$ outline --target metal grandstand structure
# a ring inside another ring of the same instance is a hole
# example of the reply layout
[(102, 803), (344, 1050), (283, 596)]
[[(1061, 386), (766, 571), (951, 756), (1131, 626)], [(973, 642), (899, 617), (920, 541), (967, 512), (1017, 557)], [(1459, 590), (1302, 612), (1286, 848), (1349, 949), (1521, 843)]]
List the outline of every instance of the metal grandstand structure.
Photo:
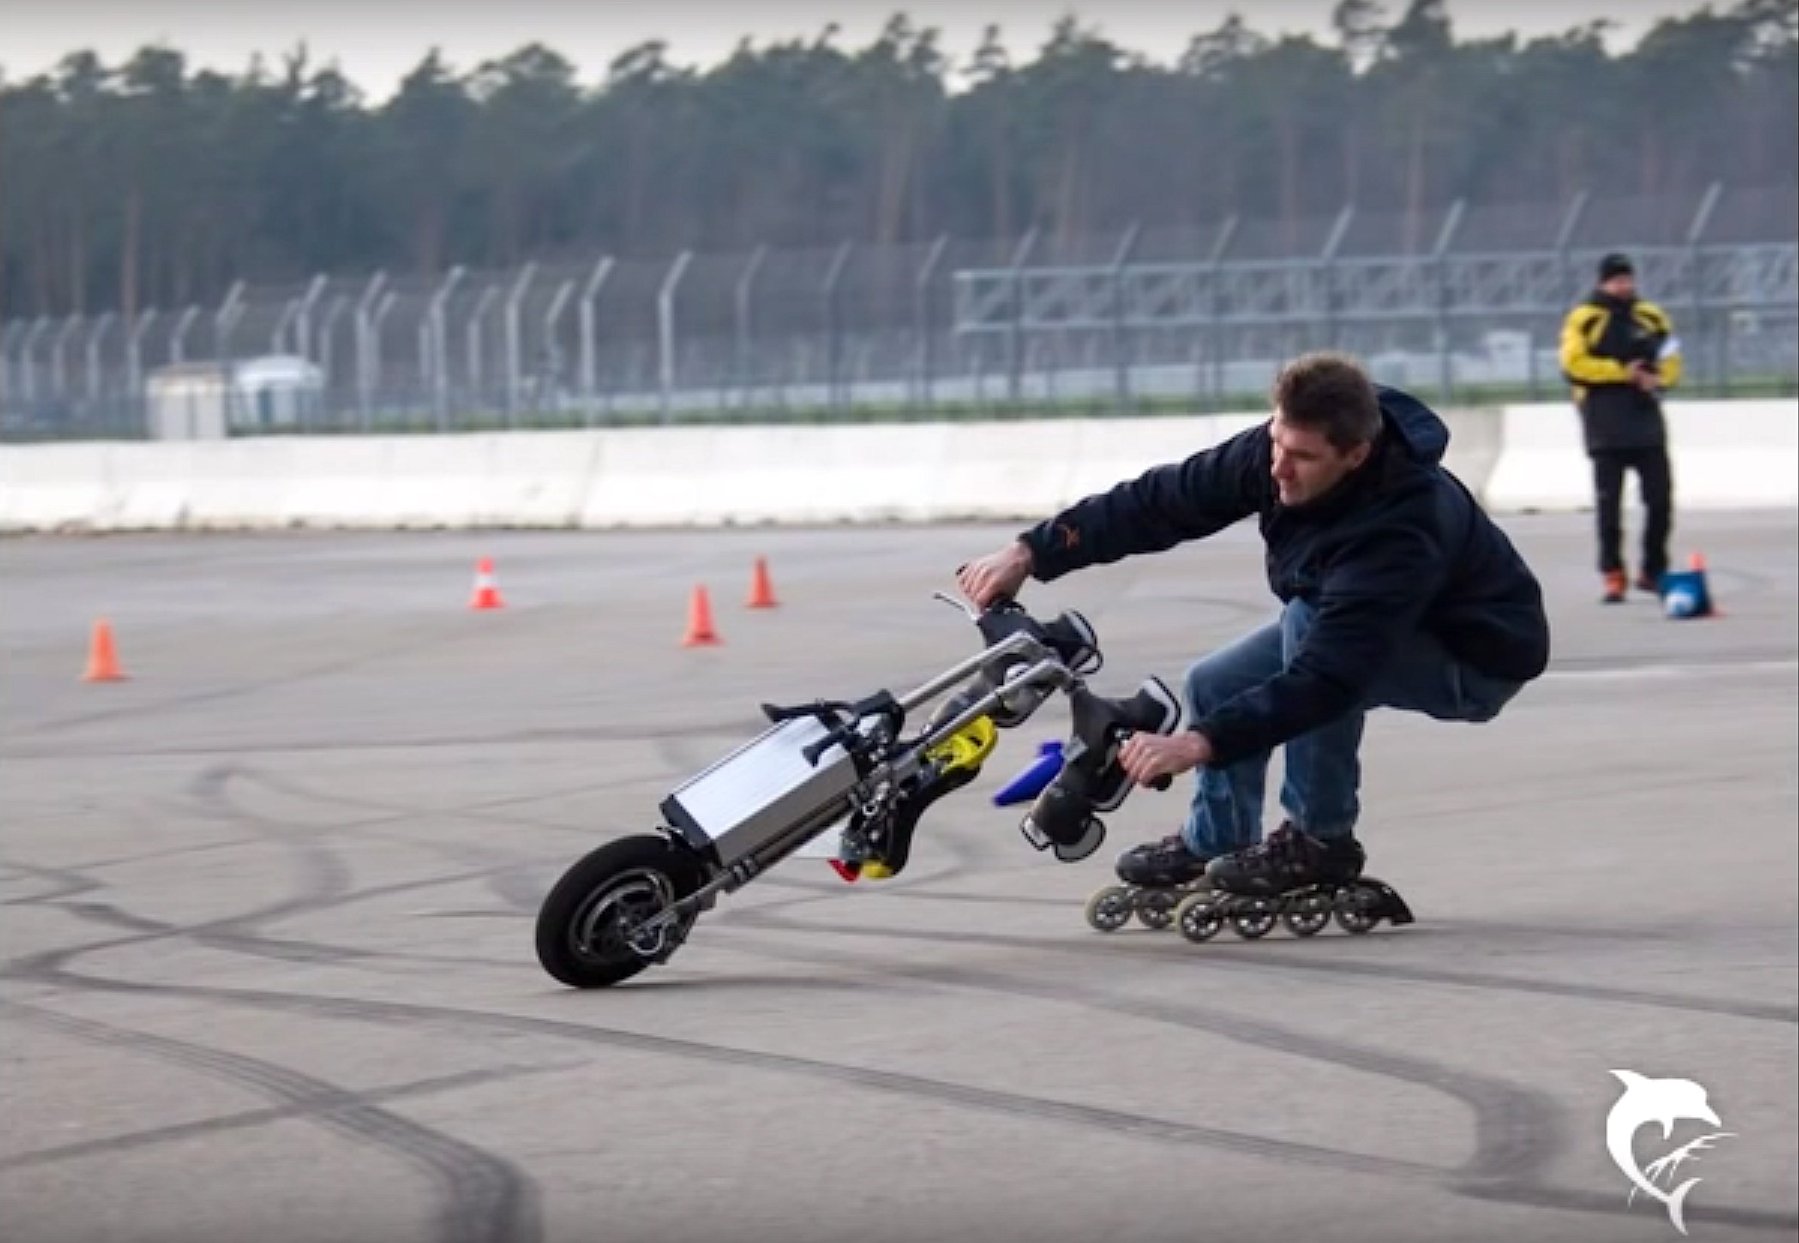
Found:
[(218, 305), (142, 309), (131, 322), (119, 311), (0, 323), (0, 434), (18, 438), (166, 435), (158, 403), (208, 390), (232, 433), (602, 425), (699, 419), (926, 417), (1066, 407), (1092, 413), (1257, 406), (1279, 362), (1302, 350), (1339, 347), (1366, 357), (1377, 377), (1446, 401), (1563, 394), (1556, 343), (1565, 311), (1591, 288), (1597, 257), (1621, 248), (1636, 262), (1641, 292), (1670, 312), (1686, 358), (1688, 394), (1799, 390), (1799, 189), (1743, 190), (1714, 185), (1699, 196), (1575, 198), (1571, 203), (1455, 204), (1438, 219), (1343, 209), (1317, 221), (1227, 220), (1208, 227), (1128, 229), (1109, 237), (1030, 230), (1020, 239), (937, 238), (883, 246), (856, 243), (733, 254), (547, 256), (512, 270), (326, 274), (236, 284)]

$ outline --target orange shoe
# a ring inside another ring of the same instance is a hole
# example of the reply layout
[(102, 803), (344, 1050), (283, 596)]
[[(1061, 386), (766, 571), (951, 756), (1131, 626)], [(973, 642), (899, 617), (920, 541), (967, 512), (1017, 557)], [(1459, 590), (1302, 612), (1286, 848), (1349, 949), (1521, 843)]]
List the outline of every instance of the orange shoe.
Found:
[(1604, 577), (1604, 594), (1601, 602), (1608, 604), (1622, 603), (1625, 599), (1628, 587), (1627, 574), (1621, 569), (1607, 572)]

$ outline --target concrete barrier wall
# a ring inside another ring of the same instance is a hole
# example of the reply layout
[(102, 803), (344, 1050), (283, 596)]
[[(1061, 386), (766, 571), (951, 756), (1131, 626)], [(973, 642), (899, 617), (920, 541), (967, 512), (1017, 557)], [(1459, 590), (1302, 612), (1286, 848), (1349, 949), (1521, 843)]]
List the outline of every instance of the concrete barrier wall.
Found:
[[(1247, 414), (1193, 417), (876, 425), (627, 429), (401, 437), (261, 438), (239, 440), (0, 447), (0, 529), (11, 532), (319, 528), (715, 526), (729, 524), (1031, 520), (1253, 426), (1265, 416)], [(1688, 508), (1799, 506), (1799, 402), (1672, 402), (1677, 503)], [(1583, 509), (1591, 505), (1591, 480), (1575, 414), (1565, 403), (1444, 412), (1452, 435), (1447, 465), (1496, 511)]]
[[(1671, 401), (1666, 409), (1677, 508), (1697, 510), (1799, 507), (1799, 401)], [(1579, 418), (1568, 404), (1507, 406), (1499, 432), (1503, 449), (1480, 495), (1496, 511), (1567, 511), (1592, 507), (1593, 473), (1582, 442)]]

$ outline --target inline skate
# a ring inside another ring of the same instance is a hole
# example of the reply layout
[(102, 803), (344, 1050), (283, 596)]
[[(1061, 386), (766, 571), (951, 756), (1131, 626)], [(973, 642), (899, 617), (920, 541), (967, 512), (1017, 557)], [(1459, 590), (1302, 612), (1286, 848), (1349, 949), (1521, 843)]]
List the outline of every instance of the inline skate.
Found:
[(1215, 937), (1227, 923), (1238, 936), (1249, 941), (1264, 936), (1280, 923), (1297, 937), (1309, 937), (1323, 930), (1333, 919), (1347, 932), (1360, 935), (1372, 930), (1383, 918), (1395, 926), (1415, 922), (1411, 910), (1395, 890), (1384, 882), (1362, 875), (1366, 857), (1361, 845), (1351, 836), (1322, 842), (1286, 822), (1262, 843), (1210, 861), (1205, 872), (1209, 891), (1191, 893), (1179, 902), (1173, 918), (1186, 940), (1201, 944)]
[(1191, 853), (1179, 833), (1134, 848), (1120, 855), (1115, 865), (1119, 882), (1096, 891), (1086, 903), (1086, 917), (1091, 927), (1102, 932), (1117, 931), (1134, 917), (1145, 927), (1159, 931), (1173, 924), (1177, 908), (1187, 897), (1212, 890), (1206, 871), (1210, 859)]

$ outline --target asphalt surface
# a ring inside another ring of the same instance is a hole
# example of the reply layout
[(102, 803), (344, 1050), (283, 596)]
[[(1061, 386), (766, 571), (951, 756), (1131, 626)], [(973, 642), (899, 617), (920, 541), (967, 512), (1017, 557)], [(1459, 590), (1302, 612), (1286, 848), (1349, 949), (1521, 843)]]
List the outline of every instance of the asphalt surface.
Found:
[[(562, 870), (606, 838), (651, 827), (665, 792), (760, 730), (758, 703), (905, 690), (975, 649), (973, 628), (929, 594), (1008, 529), (144, 537), (0, 541), (0, 1233), (11, 1243), (116, 1240), (863, 1240), (1653, 1240), (1677, 1237), (1664, 1206), (1632, 1190), (1604, 1145), (1620, 1069), (1702, 1084), (1723, 1125), (1645, 1126), (1633, 1152), (1641, 1165), (1718, 1129), (1678, 1170), (1693, 1239), (1791, 1239), (1799, 1229), (1799, 852), (1795, 514), (1681, 516), (1679, 551), (1704, 550), (1725, 617), (1673, 623), (1649, 600), (1599, 607), (1586, 517), (1508, 518), (1553, 600), (1555, 666), (1493, 725), (1465, 727), (1383, 712), (1369, 722), (1362, 787), (1371, 872), (1403, 893), (1419, 920), (1407, 928), (1191, 945), (1172, 932), (1089, 930), (1081, 909), (1121, 848), (1174, 827), (1191, 786), (1131, 795), (1095, 858), (1065, 866), (1030, 849), (991, 795), (1067, 724), (1059, 701), (1007, 735), (978, 782), (933, 809), (903, 877), (845, 886), (817, 859), (794, 859), (720, 903), (672, 962), (611, 991), (566, 990), (540, 970), (530, 944), (537, 904)], [(1028, 606), (1086, 611), (1108, 654), (1097, 688), (1123, 694), (1152, 673), (1174, 683), (1193, 658), (1273, 614), (1252, 530), (1029, 589)], [(90, 625), (110, 620), (127, 682), (83, 683)], [(724, 645), (682, 648), (691, 588), (704, 583)], [(505, 610), (467, 609), (479, 556), (493, 557)], [(767, 555), (780, 608), (743, 609), (754, 556)]]

